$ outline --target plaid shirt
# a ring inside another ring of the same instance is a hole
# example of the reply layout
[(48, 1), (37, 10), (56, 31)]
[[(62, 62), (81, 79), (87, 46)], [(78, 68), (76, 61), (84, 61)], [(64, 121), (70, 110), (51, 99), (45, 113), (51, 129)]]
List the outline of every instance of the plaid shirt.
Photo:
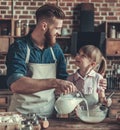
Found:
[(99, 80), (103, 78), (100, 74), (95, 72), (94, 70), (90, 71), (90, 73), (89, 73), (83, 77), (78, 73), (78, 69), (74, 74), (71, 75), (66, 79), (72, 82), (76, 85), (77, 89), (84, 93), (85, 94), (92, 94), (94, 89), (96, 90), (94, 91), (98, 92), (99, 88), (100, 90), (101, 88), (99, 85)]

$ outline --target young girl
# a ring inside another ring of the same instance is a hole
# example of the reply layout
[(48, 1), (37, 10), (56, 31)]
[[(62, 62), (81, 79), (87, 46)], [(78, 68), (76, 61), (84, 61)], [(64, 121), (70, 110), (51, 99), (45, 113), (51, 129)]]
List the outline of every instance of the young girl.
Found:
[(110, 106), (112, 102), (111, 99), (106, 99), (105, 95), (105, 91), (104, 91), (103, 87), (99, 86), (99, 82), (101, 78), (102, 79), (104, 74), (105, 74), (106, 65), (106, 61), (102, 54), (98, 48), (92, 45), (86, 45), (82, 47), (81, 47), (78, 54), (76, 55), (75, 60), (75, 65), (80, 68), (75, 72), (75, 73), (70, 76), (69, 76), (67, 80), (72, 81), (79, 91), (83, 93), (88, 103), (89, 108), (91, 108), (99, 102), (107, 106)]

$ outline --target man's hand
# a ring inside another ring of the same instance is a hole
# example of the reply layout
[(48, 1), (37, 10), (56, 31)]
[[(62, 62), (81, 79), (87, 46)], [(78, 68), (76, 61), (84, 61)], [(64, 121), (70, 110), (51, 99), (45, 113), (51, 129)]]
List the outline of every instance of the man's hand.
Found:
[(77, 89), (75, 85), (71, 82), (69, 81), (61, 80), (57, 79), (57, 86), (55, 92), (58, 96), (59, 95), (62, 93), (65, 94), (71, 93), (77, 91)]

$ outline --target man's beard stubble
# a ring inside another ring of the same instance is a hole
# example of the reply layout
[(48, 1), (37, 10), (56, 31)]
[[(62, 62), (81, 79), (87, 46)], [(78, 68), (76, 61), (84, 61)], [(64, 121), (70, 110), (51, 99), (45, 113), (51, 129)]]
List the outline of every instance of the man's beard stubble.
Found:
[(54, 43), (51, 35), (51, 34), (49, 29), (48, 29), (45, 34), (45, 40), (44, 47), (47, 48), (54, 45), (56, 41)]

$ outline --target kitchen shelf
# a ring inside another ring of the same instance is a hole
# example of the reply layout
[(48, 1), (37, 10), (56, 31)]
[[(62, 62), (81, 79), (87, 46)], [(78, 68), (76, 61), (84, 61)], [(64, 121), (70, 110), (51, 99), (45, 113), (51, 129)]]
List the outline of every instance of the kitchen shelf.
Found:
[[(14, 39), (20, 37), (15, 35), (16, 34), (15, 30), (16, 26), (16, 21), (19, 21), (16, 19), (1, 19), (0, 24), (0, 44), (1, 48), (0, 49), (0, 53), (7, 53), (8, 49), (10, 44), (13, 43)], [(68, 35), (66, 36), (58, 36), (56, 39), (63, 51), (63, 53), (67, 54), (70, 53), (71, 37), (72, 36)], [(34, 29), (35, 25), (36, 24), (30, 24), (29, 27), (30, 27), (30, 31)], [(5, 30), (7, 27), (7, 32), (3, 32), (4, 28)], [(24, 36), (23, 34), (20, 36)]]
[[(110, 22), (104, 22), (98, 26), (98, 30), (104, 32), (105, 32), (106, 36), (106, 40), (105, 45), (106, 43), (105, 48), (105, 52), (107, 57), (112, 56), (116, 57), (120, 56), (120, 22), (112, 22), (108, 21)], [(111, 34), (112, 36), (111, 31), (111, 27), (114, 26), (115, 27), (115, 31), (113, 35), (116, 37), (112, 38), (111, 39)]]

